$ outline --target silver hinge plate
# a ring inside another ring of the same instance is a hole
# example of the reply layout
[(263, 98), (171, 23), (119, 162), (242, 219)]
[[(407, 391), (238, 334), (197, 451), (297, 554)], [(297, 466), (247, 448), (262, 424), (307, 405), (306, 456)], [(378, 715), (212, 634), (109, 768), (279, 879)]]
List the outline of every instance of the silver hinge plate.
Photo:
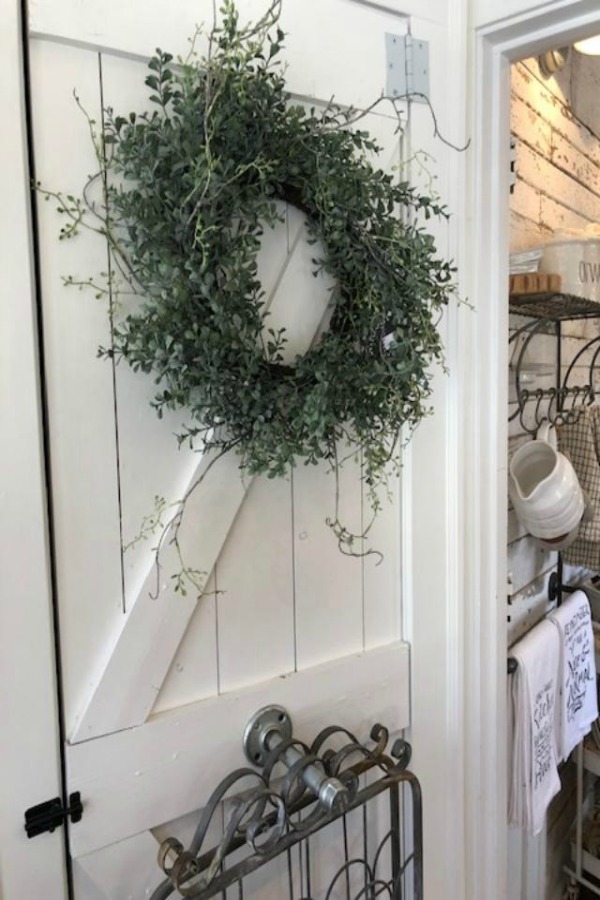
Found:
[(395, 35), (387, 33), (386, 38), (386, 58), (387, 72), (386, 93), (390, 96), (399, 96), (416, 95), (411, 98), (418, 102), (426, 102), (430, 95), (429, 76), (429, 45), (427, 41), (419, 40), (409, 35)]

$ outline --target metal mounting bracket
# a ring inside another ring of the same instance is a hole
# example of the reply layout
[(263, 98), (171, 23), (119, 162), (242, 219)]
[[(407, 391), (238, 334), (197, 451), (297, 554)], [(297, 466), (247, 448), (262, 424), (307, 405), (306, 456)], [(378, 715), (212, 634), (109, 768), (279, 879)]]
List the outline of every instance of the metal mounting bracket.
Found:
[(386, 93), (390, 96), (408, 96), (417, 102), (426, 102), (430, 95), (429, 72), (429, 45), (427, 41), (415, 39), (410, 35), (395, 35), (386, 33), (386, 62), (387, 70)]
[(243, 740), (244, 751), (249, 762), (258, 766), (263, 766), (271, 754), (276, 754), (278, 758), (288, 769), (291, 776), (296, 775), (308, 789), (317, 796), (322, 806), (336, 814), (342, 812), (348, 805), (351, 799), (350, 788), (338, 778), (327, 775), (322, 761), (306, 752), (300, 742), (293, 739), (291, 718), (283, 707), (272, 705), (258, 710), (251, 718), (245, 728)]

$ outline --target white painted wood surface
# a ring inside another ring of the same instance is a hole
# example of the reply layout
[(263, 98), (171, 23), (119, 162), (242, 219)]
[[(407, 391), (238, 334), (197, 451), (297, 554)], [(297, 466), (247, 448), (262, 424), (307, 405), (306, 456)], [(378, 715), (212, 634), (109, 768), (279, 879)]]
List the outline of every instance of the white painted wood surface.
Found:
[[(472, 7), (473, 27), (478, 28), (486, 28), (491, 32), (496, 28), (500, 31), (500, 27), (506, 23), (512, 26), (529, 16), (533, 21), (530, 31), (534, 31), (534, 15), (540, 11), (552, 11), (552, 5), (556, 6), (558, 31), (560, 31), (560, 22), (568, 22), (569, 18), (596, 12), (597, 8), (595, 0), (564, 0), (559, 4), (541, 4), (535, 0), (508, 0), (501, 6), (494, 0), (474, 0)], [(593, 25), (589, 25), (589, 34), (594, 34)], [(556, 41), (549, 46), (558, 46)]]
[(0, 726), (2, 733), (0, 779), (0, 896), (6, 898), (46, 896), (49, 900), (66, 900), (63, 829), (29, 840), (23, 827), (25, 810), (61, 793), (48, 538), (41, 407), (29, 189), (30, 174), (28, 165), (21, 40), (21, 5), (11, 0), (2, 7), (0, 34), (0, 79), (7, 125), (0, 143), (0, 191), (2, 195), (0, 273), (0, 632), (3, 646), (0, 655)]
[(149, 830), (137, 834), (124, 841), (120, 841), (98, 851), (81, 856), (74, 860), (74, 881), (76, 896), (91, 900), (111, 900), (116, 897), (125, 900), (136, 900), (147, 897), (165, 877), (156, 864), (159, 842)]
[[(114, 640), (107, 642), (98, 672), (92, 675), (93, 689), (80, 720), (71, 735), (71, 741), (76, 742), (142, 723), (150, 713), (191, 618), (199, 602), (204, 605), (204, 596), (198, 601), (197, 592), (189, 591), (185, 597), (173, 592), (171, 574), (178, 571), (178, 558), (172, 550), (161, 555), (161, 572), (156, 570), (156, 562), (151, 553), (147, 563), (148, 573), (129, 613), (118, 618), (115, 627), (117, 633)], [(245, 494), (245, 485), (240, 478), (237, 460), (232, 458), (218, 460), (209, 478), (193, 493), (186, 509), (186, 545), (194, 545), (194, 564), (211, 573), (218, 553)], [(216, 457), (213, 453), (194, 469), (190, 484), (196, 483)], [(216, 511), (209, 518), (203, 514), (206, 508)], [(203, 609), (203, 620), (206, 627), (206, 615)]]
[[(465, 807), (465, 780), (472, 775), (464, 769), (462, 760), (437, 754), (433, 749), (437, 740), (448, 749), (456, 740), (461, 747), (464, 724), (462, 703), (455, 703), (457, 687), (465, 682), (463, 635), (460, 622), (464, 621), (464, 545), (455, 553), (450, 535), (460, 533), (463, 495), (458, 493), (454, 475), (461, 464), (458, 447), (465, 435), (464, 402), (458, 371), (466, 364), (457, 340), (457, 322), (468, 310), (449, 308), (440, 326), (446, 348), (450, 376), (437, 369), (434, 376), (434, 414), (421, 423), (409, 445), (403, 476), (403, 590), (412, 601), (403, 605), (405, 636), (412, 646), (412, 711), (409, 738), (414, 748), (413, 768), (421, 780), (424, 794), (424, 857), (436, 861), (426, 869), (426, 893), (432, 897), (465, 897), (464, 868), (456, 863), (455, 853), (465, 851), (465, 818), (456, 814)], [(430, 54), (431, 94), (441, 132), (460, 147), (465, 141), (461, 117), (454, 114), (461, 102), (460, 82), (448, 77), (450, 70), (460, 73), (461, 41), (454, 29), (461, 21), (461, 8), (448, 8), (448, 19), (436, 22), (412, 19), (412, 34), (421, 37), (439, 50)], [(445, 153), (435, 139), (427, 107), (414, 102), (410, 114), (408, 158), (419, 149), (427, 154), (424, 173), (416, 159), (410, 177), (427, 183), (428, 173), (438, 176), (435, 186), (450, 205), (459, 203), (465, 157), (453, 152)], [(437, 226), (436, 237), (441, 253), (456, 259), (458, 235), (454, 227)], [(438, 663), (433, 665), (432, 652), (441, 654)], [(440, 48), (453, 48), (447, 57)], [(452, 833), (451, 843), (443, 836)]]
[[(158, 422), (147, 404), (152, 392), (147, 380), (129, 373), (123, 363), (115, 369), (96, 360), (89, 343), (72, 347), (68, 337), (74, 316), (79, 331), (108, 340), (102, 304), (60, 285), (60, 266), (72, 266), (76, 277), (103, 267), (103, 242), (76, 237), (66, 248), (56, 248), (56, 219), (51, 203), (40, 203), (43, 273), (49, 278), (45, 298), (47, 310), (52, 456), (57, 477), (58, 569), (61, 615), (65, 632), (67, 722), (74, 742), (143, 722), (150, 711), (190, 621), (198, 616), (211, 635), (201, 669), (176, 660), (168, 692), (170, 705), (204, 696), (208, 683), (221, 691), (276, 672), (280, 664), (285, 672), (399, 637), (399, 595), (393, 584), (398, 570), (397, 528), (383, 542), (384, 563), (342, 557), (324, 520), (334, 512), (334, 476), (297, 467), (289, 490), (266, 479), (233, 531), (217, 564), (216, 599), (175, 596), (170, 576), (178, 564), (167, 551), (161, 554), (160, 580), (155, 566), (154, 539), (121, 556), (116, 546), (130, 542), (144, 514), (151, 512), (154, 492), (176, 502), (201, 472), (195, 454), (175, 451), (176, 421)], [(86, 109), (100, 96), (116, 109), (145, 102), (144, 69), (140, 62), (96, 55), (82, 49), (36, 40), (33, 45), (36, 147), (42, 184), (66, 183), (74, 191), (77, 172), (65, 156), (55, 128), (55, 113), (48, 85), (66, 99), (59, 112), (69, 124), (73, 154), (80, 147), (81, 166), (92, 167), (85, 120), (69, 96), (75, 82)], [(236, 457), (220, 460), (190, 499), (182, 535), (188, 564), (210, 574), (251, 480), (238, 478)], [(321, 300), (309, 325), (294, 328), (299, 295), (316, 296), (309, 248), (300, 231), (301, 217), (291, 213), (283, 247), (270, 238), (261, 260), (274, 317), (286, 317), (298, 353), (307, 347), (324, 314)], [(342, 517), (358, 533), (368, 513), (356, 466), (343, 472)], [(383, 162), (397, 166), (400, 155), (395, 119), (371, 115), (367, 124), (385, 148)], [(259, 662), (250, 639), (255, 632), (258, 639), (267, 619), (275, 652)], [(80, 369), (103, 397), (101, 405), (93, 396), (83, 405), (71, 372)], [(111, 542), (100, 537), (83, 545), (84, 537), (102, 529), (101, 521), (110, 522)], [(87, 566), (99, 576), (82, 590), (79, 572)], [(98, 457), (86, 451), (91, 439), (83, 424), (97, 433)], [(399, 521), (393, 506), (385, 514), (390, 522)], [(323, 282), (319, 296), (326, 302), (329, 286)], [(105, 456), (112, 461), (105, 472), (100, 462)], [(374, 534), (387, 534), (383, 520)], [(196, 694), (190, 680), (199, 679)], [(291, 319), (281, 305), (291, 306)]]
[[(407, 15), (419, 8), (416, 2), (398, 4), (397, 11), (375, 8), (355, 1), (319, 0), (319, 27), (315, 28), (302, 3), (284, 3), (280, 23), (286, 34), (287, 85), (290, 91), (299, 95), (328, 99), (334, 95), (339, 102), (360, 106), (368, 106), (382, 90), (382, 68), (366, 61), (382, 59), (381, 35), (387, 31), (405, 35), (408, 24)], [(144, 60), (159, 46), (175, 55), (187, 56), (190, 39), (199, 24), (212, 22), (213, 8), (211, 0), (204, 0), (192, 5), (186, 0), (176, 0), (170, 7), (170, 16), (163, 16), (159, 3), (150, 8), (141, 0), (126, 4), (94, 0), (82, 7), (76, 2), (55, 3), (50, 0), (37, 0), (30, 6), (30, 29), (33, 36), (48, 37)], [(242, 22), (255, 21), (266, 12), (267, 4), (262, 0), (242, 0), (237, 4)], [(359, 71), (349, 72), (348, 60), (363, 61)], [(201, 53), (206, 43), (200, 39), (196, 47)], [(310, 47), (310, 65), (306, 65), (306, 47)], [(428, 0), (432, 9), (436, 8), (436, 0)]]
[[(373, 560), (342, 557), (323, 520), (333, 513), (334, 481), (326, 472), (299, 467), (288, 481), (239, 479), (235, 458), (220, 461), (193, 496), (185, 515), (191, 564), (212, 575), (204, 598), (177, 597), (169, 587), (169, 556), (164, 554), (157, 598), (152, 546), (139, 545), (121, 561), (120, 547), (132, 539), (156, 492), (176, 501), (198, 475), (197, 457), (171, 450), (171, 432), (178, 427), (177, 416), (158, 424), (148, 406), (152, 388), (143, 378), (95, 359), (94, 336), (106, 344), (110, 336), (102, 302), (62, 289), (61, 274), (84, 277), (105, 267), (103, 243), (78, 237), (65, 246), (56, 244), (56, 219), (51, 203), (39, 202), (44, 290), (53, 472), (56, 476), (59, 602), (63, 630), (67, 720), (70, 734), (69, 781), (85, 793), (87, 829), (73, 830), (73, 854), (86, 857), (75, 869), (77, 889), (85, 897), (92, 888), (111, 897), (129, 862), (153, 844), (136, 836), (199, 805), (229, 767), (221, 746), (230, 742), (237, 760), (243, 716), (231, 717), (232, 704), (245, 687), (244, 719), (260, 704), (288, 696), (294, 713), (295, 691), (310, 708), (322, 708), (321, 725), (337, 711), (351, 727), (374, 718), (390, 719), (395, 729), (408, 723), (408, 659), (405, 646), (391, 661), (386, 649), (361, 656), (325, 674), (313, 666), (381, 645), (395, 648), (400, 633), (399, 508), (392, 505), (376, 528), (387, 556), (375, 572)], [(75, 86), (85, 108), (99, 121), (99, 103), (132, 108), (144, 102), (144, 66), (137, 61), (37, 39), (32, 45), (35, 144), (42, 184), (75, 193), (93, 164), (85, 121), (70, 95)], [(323, 315), (322, 303), (307, 324), (293, 298), (315, 295), (310, 258), (298, 214), (291, 210), (282, 240), (268, 237), (259, 263), (274, 319), (282, 316), (280, 297), (288, 298), (296, 353), (306, 349)], [(341, 497), (343, 521), (360, 532), (366, 512), (357, 465), (344, 471)], [(209, 723), (203, 707), (188, 768), (179, 751), (181, 704), (211, 706)], [(374, 114), (366, 124), (385, 147), (384, 164), (397, 165), (401, 158), (395, 120)], [(115, 759), (124, 753), (123, 739), (148, 735), (130, 751), (136, 764), (127, 789), (115, 769)], [(222, 723), (214, 771), (205, 764), (210, 753), (199, 737), (217, 722)], [(162, 736), (138, 729), (155, 703), (164, 718)], [(141, 783), (166, 787), (167, 805), (151, 792), (139, 803)], [(138, 820), (134, 821), (106, 801), (125, 795)], [(171, 765), (159, 778), (150, 756), (152, 745)], [(71, 137), (69, 157), (55, 124), (57, 113)], [(92, 752), (93, 766), (82, 779), (80, 761)], [(188, 780), (171, 794), (172, 771)], [(275, 678), (264, 690), (247, 687)], [(81, 397), (81, 383), (94, 389)], [(52, 93), (62, 97), (58, 112)], [(88, 567), (94, 577), (81, 579)], [(399, 498), (396, 479), (391, 494)], [(327, 301), (327, 284), (320, 294)]]
[(407, 726), (409, 719), (408, 669), (409, 651), (406, 643), (396, 643), (284, 676), (160, 714), (142, 726), (69, 747), (67, 753), (68, 777), (88, 801), (88, 808), (78, 828), (72, 830), (72, 853), (76, 858), (201, 807), (223, 776), (243, 764), (242, 737), (247, 721), (256, 710), (272, 702), (288, 708), (299, 738), (308, 740), (329, 723), (342, 723), (357, 735), (367, 736), (373, 721), (373, 709), (377, 709), (377, 717), (395, 732)]
[[(190, 769), (173, 756), (183, 704), (215, 707), (214, 720), (228, 726), (227, 743), (239, 741), (237, 724), (224, 713), (233, 698), (262, 690), (263, 679), (276, 677), (271, 688), (285, 692), (288, 681), (298, 686), (308, 734), (314, 714), (324, 724), (336, 710), (351, 725), (389, 718), (397, 728), (407, 724), (407, 664), (381, 666), (374, 681), (362, 671), (352, 694), (338, 670), (328, 695), (311, 680), (315, 664), (357, 652), (374, 667), (406, 631), (420, 648), (414, 692), (419, 711), (412, 738), (427, 794), (427, 841), (433, 884), (440, 879), (439, 847), (449, 863), (457, 858), (463, 839), (455, 824), (464, 799), (460, 770), (449, 787), (443, 774), (449, 746), (461, 745), (462, 656), (455, 653), (460, 625), (456, 516), (458, 496), (454, 474), (460, 401), (444, 375), (436, 380), (435, 408), (441, 420), (426, 423), (400, 481), (391, 484), (396, 503), (387, 508), (373, 531), (373, 545), (385, 551), (384, 563), (342, 558), (322, 521), (331, 511), (332, 477), (321, 471), (299, 467), (288, 483), (255, 481), (224, 539), (202, 602), (180, 603), (177, 613), (150, 603), (141, 587), (152, 556), (146, 546), (120, 560), (120, 544), (129, 541), (155, 490), (175, 500), (191, 476), (194, 461), (172, 453), (147, 407), (148, 385), (125, 370), (95, 360), (95, 337), (107, 329), (101, 304), (78, 294), (63, 302), (60, 274), (86, 275), (102, 267), (102, 250), (78, 239), (57, 249), (51, 205), (40, 205), (45, 309), (49, 319), (48, 344), (53, 465), (65, 467), (56, 511), (60, 520), (59, 596), (64, 635), (67, 720), (70, 735), (79, 741), (68, 746), (70, 781), (75, 784), (80, 761), (91, 760), (86, 776), (89, 830), (73, 827), (78, 891), (112, 892), (122, 858), (134, 859), (153, 843), (134, 837), (189, 809), (184, 786), (174, 791), (181, 803), (140, 794), (140, 784), (161, 779), (136, 774), (157, 752), (169, 770), (191, 778)], [(99, 109), (100, 84), (115, 107), (138, 97), (139, 60), (159, 41), (166, 49), (171, 25), (146, 7), (131, 26), (134, 8), (72, 10), (68, 17), (42, 2), (32, 7), (32, 27), (42, 32), (42, 18), (56, 41), (33, 41), (36, 146), (43, 182), (77, 191), (84, 170), (85, 122), (67, 97), (76, 85), (88, 110)], [(406, 18), (349, 0), (330, 0), (319, 7), (320, 27), (316, 29), (300, 3), (287, 2), (284, 26), (295, 32), (290, 44), (290, 85), (296, 94), (361, 102), (379, 93), (385, 79), (384, 32), (405, 33)], [(440, 51), (433, 55), (433, 83), (437, 98), (447, 97), (448, 78), (443, 59), (456, 23), (438, 1), (420, 9), (425, 17), (434, 7), (437, 23), (415, 18), (410, 26)], [(118, 788), (116, 761), (127, 755), (131, 751), (127, 789), (138, 819), (129, 821), (114, 807), (103, 822), (95, 817)], [(414, 111), (413, 148), (422, 142), (434, 151), (443, 187), (449, 187), (446, 149), (432, 139), (432, 123), (424, 106)], [(367, 515), (356, 469), (346, 471), (342, 499), (344, 519), (360, 528)], [(385, 145), (385, 163), (397, 164), (409, 149), (391, 135), (393, 120), (376, 114), (367, 123)], [(270, 245), (264, 261), (276, 284), (292, 248)], [(461, 140), (448, 109), (438, 113), (447, 134)], [(126, 727), (143, 720), (155, 697), (158, 715), (136, 728)], [(77, 381), (91, 388), (85, 401), (77, 397)], [(456, 361), (452, 327), (448, 326), (449, 356)], [(452, 897), (460, 897), (461, 878), (451, 886)], [(98, 471), (96, 455), (113, 461)], [(110, 53), (91, 53), (90, 44), (109, 49)], [(130, 849), (114, 843), (122, 832)], [(71, 347), (75, 334), (81, 345), (75, 353)], [(69, 153), (65, 154), (64, 132), (69, 133)], [(185, 15), (175, 27), (184, 34)], [(449, 235), (441, 230), (443, 253)], [(139, 615), (146, 625), (130, 627)], [(193, 765), (205, 764), (201, 750)], [(119, 424), (117, 465), (115, 421)], [(82, 417), (74, 429), (73, 410)], [(345, 41), (337, 40), (342, 21)]]
[[(597, 137), (597, 122), (581, 98), (594, 89), (594, 82), (590, 70), (579, 62), (577, 54), (572, 54), (565, 69), (555, 78), (546, 79), (542, 76), (536, 59), (528, 59), (513, 65), (511, 81), (511, 132), (516, 140), (516, 166), (517, 180), (511, 200), (511, 249), (524, 249), (546, 240), (562, 229), (582, 229), (591, 223), (597, 223), (600, 194), (600, 148)], [(581, 112), (577, 111), (573, 98), (578, 96)], [(587, 123), (582, 113), (591, 117)]]

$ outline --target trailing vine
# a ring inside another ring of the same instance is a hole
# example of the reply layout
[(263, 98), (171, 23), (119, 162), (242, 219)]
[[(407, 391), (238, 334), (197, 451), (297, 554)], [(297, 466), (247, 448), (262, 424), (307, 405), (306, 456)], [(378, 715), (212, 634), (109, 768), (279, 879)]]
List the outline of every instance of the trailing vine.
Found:
[[(321, 110), (294, 103), (287, 90), (280, 56), (285, 36), (277, 24), (282, 0), (275, 0), (258, 23), (242, 27), (232, 0), (224, 0), (220, 23), (211, 31), (207, 55), (175, 63), (171, 55), (157, 49), (145, 80), (154, 111), (121, 115), (108, 108), (100, 136), (89, 121), (100, 168), (78, 198), (51, 193), (67, 220), (60, 237), (70, 238), (84, 225), (108, 240), (111, 264), (106, 284), (67, 277), (65, 283), (89, 287), (110, 297), (112, 344), (99, 351), (153, 377), (157, 387), (153, 405), (160, 417), (166, 409), (186, 409), (189, 423), (177, 438), (196, 449), (237, 452), (242, 470), (278, 478), (301, 460), (307, 465), (326, 460), (337, 473), (347, 457), (359, 454), (373, 512), (379, 508), (379, 489), (399, 460), (400, 434), (408, 435), (429, 411), (431, 365), (444, 359), (436, 319), (455, 291), (453, 264), (439, 256), (422, 219), (448, 216), (442, 204), (372, 163), (380, 148), (358, 122), (380, 102), (389, 102), (397, 112), (402, 98), (378, 98), (368, 110), (345, 109), (332, 102)], [(330, 325), (304, 356), (285, 362), (286, 330), (271, 327), (256, 264), (263, 233), (282, 220), (281, 200), (304, 212), (309, 240), (323, 248), (314, 260), (314, 273), (325, 272), (333, 279)], [(156, 560), (165, 536), (176, 542), (187, 495), (168, 522), (164, 501), (143, 521), (139, 537), (163, 529)], [(339, 520), (337, 510), (329, 522), (344, 552), (358, 553), (353, 537)], [(197, 588), (203, 580), (191, 569), (187, 579)], [(91, 190), (100, 184), (102, 203), (92, 200)], [(177, 588), (185, 592), (185, 579), (178, 574)]]

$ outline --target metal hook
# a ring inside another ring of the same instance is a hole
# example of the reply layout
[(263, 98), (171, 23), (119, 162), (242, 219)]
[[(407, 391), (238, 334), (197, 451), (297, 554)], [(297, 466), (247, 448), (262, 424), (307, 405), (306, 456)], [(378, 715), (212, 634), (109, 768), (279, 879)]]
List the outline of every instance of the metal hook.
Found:
[(564, 410), (561, 416), (561, 423), (563, 424), (572, 425), (576, 423), (581, 413), (581, 406), (576, 405), (580, 394), (582, 394), (582, 402), (585, 395), (585, 387), (577, 386), (577, 385), (570, 389), (564, 389), (566, 392), (566, 399), (571, 399), (570, 407)]
[[(549, 403), (546, 417), (551, 424), (554, 424), (559, 414), (558, 405), (558, 390), (555, 388), (549, 388), (547, 394), (549, 398)], [(553, 405), (555, 411), (553, 412)]]

